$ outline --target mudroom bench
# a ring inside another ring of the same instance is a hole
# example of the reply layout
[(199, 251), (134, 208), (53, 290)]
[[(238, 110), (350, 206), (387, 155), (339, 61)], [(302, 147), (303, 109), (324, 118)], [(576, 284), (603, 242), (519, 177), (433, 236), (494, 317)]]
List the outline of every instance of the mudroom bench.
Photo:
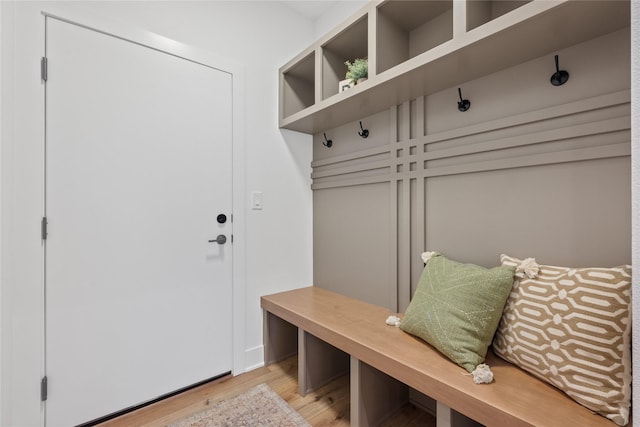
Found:
[(473, 425), (472, 420), (487, 426), (566, 426), (615, 427), (614, 423), (584, 408), (553, 387), (537, 379), (489, 352), (486, 363), (491, 366), (495, 380), (490, 384), (476, 385), (464, 369), (451, 362), (430, 346), (395, 327), (386, 325), (385, 319), (392, 314), (389, 310), (316, 287), (309, 287), (261, 297), (261, 305), (264, 315), (264, 337), (265, 363), (269, 364), (298, 353), (298, 392), (303, 395), (348, 372), (350, 376), (350, 420), (352, 426), (375, 426), (413, 397), (424, 395), (436, 402), (437, 427)]

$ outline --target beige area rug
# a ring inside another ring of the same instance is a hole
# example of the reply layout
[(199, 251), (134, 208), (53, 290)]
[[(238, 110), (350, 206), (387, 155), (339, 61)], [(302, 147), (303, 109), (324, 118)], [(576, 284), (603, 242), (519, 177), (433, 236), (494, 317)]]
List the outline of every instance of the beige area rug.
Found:
[(238, 396), (220, 402), (206, 410), (172, 424), (167, 427), (225, 427), (248, 426), (254, 427), (269, 426), (294, 427), (310, 427), (303, 417), (292, 408), (266, 384), (261, 384)]

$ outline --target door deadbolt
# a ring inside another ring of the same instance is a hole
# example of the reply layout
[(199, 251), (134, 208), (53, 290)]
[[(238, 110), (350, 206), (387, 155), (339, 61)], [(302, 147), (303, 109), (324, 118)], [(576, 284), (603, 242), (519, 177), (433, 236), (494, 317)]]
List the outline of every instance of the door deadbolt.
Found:
[(217, 217), (217, 221), (219, 224), (223, 224), (226, 223), (227, 219), (227, 216), (224, 214), (219, 214)]
[(227, 239), (227, 237), (226, 236), (221, 234), (222, 235), (218, 235), (216, 239), (210, 240), (207, 241), (210, 243), (217, 243), (221, 245), (226, 243)]

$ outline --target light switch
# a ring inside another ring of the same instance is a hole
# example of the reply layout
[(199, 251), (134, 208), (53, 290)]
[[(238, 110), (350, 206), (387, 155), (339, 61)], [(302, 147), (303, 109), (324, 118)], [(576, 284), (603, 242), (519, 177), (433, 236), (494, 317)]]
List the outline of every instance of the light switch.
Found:
[(251, 194), (251, 201), (252, 209), (255, 210), (262, 210), (263, 206), (263, 193), (259, 191), (253, 191)]

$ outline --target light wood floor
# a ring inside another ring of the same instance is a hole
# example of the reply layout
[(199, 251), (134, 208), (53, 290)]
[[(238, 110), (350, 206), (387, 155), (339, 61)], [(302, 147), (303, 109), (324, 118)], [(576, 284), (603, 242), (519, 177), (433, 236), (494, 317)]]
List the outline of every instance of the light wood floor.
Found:
[[(261, 383), (266, 383), (307, 420), (313, 427), (332, 426), (349, 426), (349, 380), (347, 375), (341, 377), (302, 398), (297, 392), (297, 358), (293, 357), (284, 361), (227, 379), (207, 384), (110, 421), (100, 424), (100, 427), (133, 427), (162, 426), (200, 411), (217, 402), (237, 395)], [(410, 404), (407, 404), (381, 425), (386, 427), (397, 426), (416, 426), (435, 427), (435, 418)]]

